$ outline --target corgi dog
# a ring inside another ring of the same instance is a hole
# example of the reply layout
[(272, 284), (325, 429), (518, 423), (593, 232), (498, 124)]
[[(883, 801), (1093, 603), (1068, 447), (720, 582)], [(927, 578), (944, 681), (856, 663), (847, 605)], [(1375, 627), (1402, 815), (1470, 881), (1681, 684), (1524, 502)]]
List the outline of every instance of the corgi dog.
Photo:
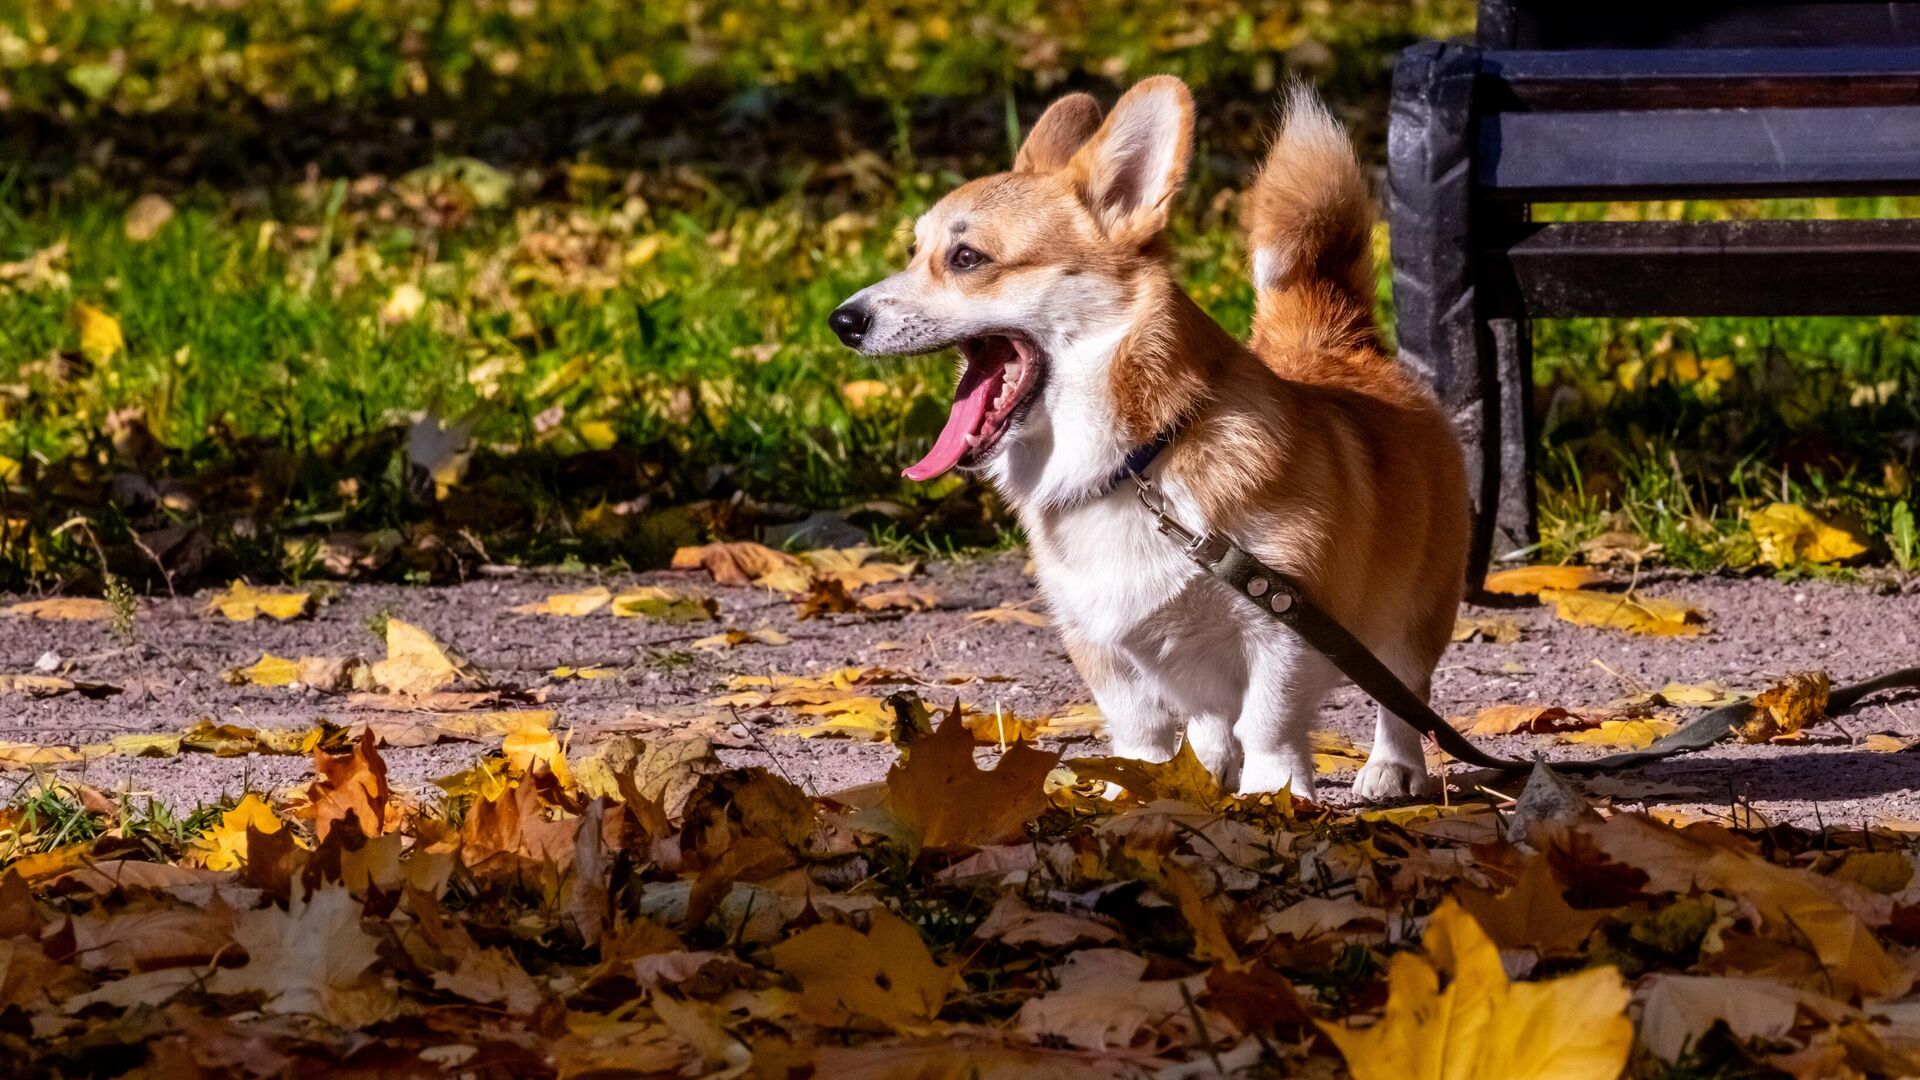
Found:
[[(1237, 341), (1181, 290), (1163, 233), (1191, 158), (1192, 98), (1181, 80), (1161, 75), (1135, 84), (1106, 116), (1087, 94), (1057, 100), (1029, 132), (1010, 171), (965, 183), (917, 220), (908, 266), (851, 297), (829, 320), (840, 340), (868, 355), (918, 354), (957, 346), (961, 360), (955, 404), (931, 450), (904, 475), (924, 482), (960, 466), (989, 477), (1024, 524), (1042, 593), (1068, 652), (1103, 713), (1116, 754), (1158, 762), (1175, 755), (1182, 737), (1228, 792), (1315, 792), (1311, 734), (1323, 699), (1340, 677), (1329, 661), (1190, 561), (1143, 507), (1126, 470), (1142, 458), (1171, 515), (1189, 529), (1223, 534), (1296, 582), (1423, 698), (1451, 635), (1463, 586), (1470, 525), (1462, 453), (1436, 401), (1381, 348), (1374, 317), (1370, 195), (1346, 134), (1309, 89), (1292, 90), (1271, 152), (1244, 200), (1257, 304), (1250, 342)], [(1355, 794), (1371, 800), (1433, 790), (1418, 733), (1382, 710), (1370, 755), (1354, 781)]]

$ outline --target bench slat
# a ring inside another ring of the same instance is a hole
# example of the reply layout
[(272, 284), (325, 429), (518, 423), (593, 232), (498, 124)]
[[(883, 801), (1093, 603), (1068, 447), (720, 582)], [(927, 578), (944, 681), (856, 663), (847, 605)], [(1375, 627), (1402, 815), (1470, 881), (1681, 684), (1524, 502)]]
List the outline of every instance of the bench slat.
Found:
[(1496, 279), (1494, 293), (1520, 304), (1526, 315), (1537, 317), (1605, 316), (1828, 315), (1920, 314), (1920, 219), (1852, 221), (1771, 220), (1685, 223), (1540, 223), (1503, 250), (1488, 252), (1486, 266)]
[(1482, 105), (1495, 110), (1719, 109), (1724, 108), (1904, 105), (1920, 104), (1920, 47), (1808, 48), (1518, 51), (1485, 54), (1477, 89)]
[(1920, 194), (1920, 105), (1858, 108), (1696, 109), (1655, 111), (1507, 112), (1482, 117), (1478, 135), (1476, 184), (1501, 195), (1539, 202), (1702, 196), (1737, 197), (1802, 194)]

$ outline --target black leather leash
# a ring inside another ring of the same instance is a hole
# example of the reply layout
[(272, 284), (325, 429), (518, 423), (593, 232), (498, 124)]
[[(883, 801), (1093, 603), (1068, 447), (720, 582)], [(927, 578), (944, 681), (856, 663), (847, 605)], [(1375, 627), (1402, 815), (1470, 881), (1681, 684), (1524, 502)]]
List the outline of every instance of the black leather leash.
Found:
[[(1142, 504), (1155, 517), (1158, 530), (1180, 544), (1188, 557), (1234, 593), (1298, 635), (1378, 704), (1437, 743), (1444, 752), (1462, 762), (1505, 772), (1531, 770), (1533, 762), (1499, 757), (1480, 750), (1448, 723), (1330, 614), (1318, 607), (1290, 577), (1267, 566), (1227, 538), (1208, 532), (1195, 533), (1170, 516), (1154, 485), (1143, 473), (1171, 438), (1165, 434), (1130, 455), (1121, 473), (1135, 483)], [(1711, 746), (1748, 718), (1752, 708), (1744, 700), (1707, 712), (1645, 748), (1595, 759), (1549, 762), (1562, 772), (1589, 773), (1631, 768)], [(1920, 666), (1831, 690), (1826, 708), (1829, 715), (1844, 712), (1872, 693), (1887, 689), (1920, 686)]]

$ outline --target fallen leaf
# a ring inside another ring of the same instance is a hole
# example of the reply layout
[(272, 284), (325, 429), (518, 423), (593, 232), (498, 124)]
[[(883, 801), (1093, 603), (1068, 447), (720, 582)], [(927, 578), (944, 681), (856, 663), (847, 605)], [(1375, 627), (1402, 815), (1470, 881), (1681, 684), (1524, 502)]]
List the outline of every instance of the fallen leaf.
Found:
[(1516, 732), (1547, 733), (1593, 726), (1567, 709), (1555, 706), (1498, 704), (1485, 708), (1473, 718), (1449, 718), (1451, 724), (1468, 735), (1487, 736), (1511, 734)]
[(1043, 783), (1059, 755), (1035, 750), (1023, 744), (1014, 744), (991, 771), (979, 769), (973, 758), (975, 742), (955, 708), (929, 736), (918, 739), (904, 759), (890, 768), (886, 780), (887, 793), (874, 821), (915, 850), (975, 846), (1012, 839), (1048, 805)]
[(721, 633), (694, 641), (690, 647), (702, 651), (722, 651), (750, 644), (759, 644), (776, 646), (790, 644), (791, 638), (782, 632), (768, 628), (747, 631), (729, 628)]
[(1103, 781), (1123, 789), (1129, 801), (1147, 804), (1162, 799), (1174, 799), (1206, 808), (1216, 808), (1230, 801), (1230, 797), (1220, 789), (1218, 782), (1195, 755), (1191, 743), (1184, 741), (1175, 757), (1164, 763), (1147, 762), (1129, 758), (1113, 757), (1071, 759), (1064, 764), (1082, 781)]
[(1608, 531), (1583, 542), (1578, 546), (1581, 556), (1589, 566), (1602, 566), (1614, 564), (1626, 564), (1637, 565), (1651, 558), (1663, 550), (1663, 545), (1649, 540), (1635, 533), (1626, 531)]
[(1561, 734), (1561, 742), (1618, 749), (1644, 749), (1654, 742), (1677, 729), (1678, 725), (1671, 721), (1655, 718), (1622, 720), (1606, 720), (1591, 729)]
[(859, 597), (857, 602), (861, 610), (872, 612), (897, 610), (911, 612), (931, 611), (940, 605), (941, 599), (937, 593), (927, 590), (917, 590), (903, 587), (882, 590)]
[(1017, 624), (1030, 626), (1043, 627), (1048, 625), (1048, 620), (1044, 614), (1024, 608), (1005, 606), (969, 612), (967, 617), (970, 621), (994, 624)]
[(774, 946), (769, 954), (775, 967), (801, 987), (798, 1002), (802, 1012), (819, 1023), (838, 1028), (856, 1020), (875, 1021), (891, 1029), (922, 1030), (933, 1022), (957, 980), (958, 970), (937, 964), (914, 928), (882, 908), (874, 908), (866, 934), (843, 925), (825, 924), (806, 929)]
[(567, 617), (580, 617), (588, 615), (608, 605), (613, 599), (611, 592), (603, 586), (597, 586), (581, 592), (550, 594), (542, 600), (517, 606), (510, 609), (514, 614)]
[(91, 598), (55, 597), (46, 599), (16, 603), (0, 609), (0, 615), (58, 621), (93, 621), (106, 620), (112, 618), (112, 607), (104, 600)]
[(329, 884), (303, 899), (296, 890), (286, 910), (271, 906), (236, 914), (234, 936), (246, 953), (246, 963), (237, 968), (215, 968), (206, 985), (209, 992), (220, 995), (252, 994), (262, 998), (262, 1008), (269, 1013), (311, 1015), (344, 1030), (359, 1029), (389, 1017), (396, 1004), (393, 991), (374, 972), (379, 941), (361, 927), (361, 903), (342, 886)]
[(206, 609), (209, 613), (217, 612), (231, 621), (241, 622), (250, 621), (261, 614), (281, 622), (301, 616), (308, 611), (312, 598), (311, 592), (265, 590), (255, 589), (243, 580), (235, 580), (224, 593), (216, 594), (209, 602)]
[(563, 747), (548, 725), (553, 714), (548, 713), (543, 716), (530, 719), (526, 724), (504, 735), (501, 752), (515, 768), (524, 771), (530, 769), (535, 761), (545, 766), (564, 787), (574, 786)]
[(1466, 885), (1456, 891), (1456, 898), (1496, 945), (1503, 949), (1533, 949), (1544, 955), (1573, 955), (1608, 913), (1604, 910), (1579, 910), (1571, 907), (1546, 855), (1524, 858), (1512, 887), (1498, 893)]
[(1578, 590), (1610, 581), (1605, 573), (1586, 566), (1531, 566), (1501, 570), (1487, 575), (1482, 588), (1487, 592), (1508, 595), (1538, 595), (1547, 590)]
[(1494, 942), (1456, 902), (1446, 901), (1432, 914), (1422, 942), (1424, 955), (1397, 952), (1388, 962), (1389, 996), (1382, 1019), (1362, 1030), (1322, 1020), (1316, 1025), (1335, 1043), (1356, 1080), (1476, 1080), (1485, 1076), (1515, 1080), (1617, 1080), (1626, 1065), (1635, 1032), (1625, 1013), (1630, 994), (1618, 971), (1607, 965), (1536, 983), (1514, 983), (1507, 977)]
[(1517, 621), (1510, 618), (1482, 617), (1462, 617), (1456, 621), (1451, 639), (1455, 643), (1478, 641), (1487, 643), (1504, 645), (1518, 643), (1524, 635)]
[(161, 195), (149, 193), (142, 195), (131, 204), (124, 217), (123, 231), (128, 240), (138, 243), (149, 241), (174, 217), (175, 210), (171, 202)]
[(1015, 1030), (1038, 1042), (1060, 1041), (1089, 1050), (1130, 1047), (1156, 1028), (1171, 1027), (1164, 1039), (1175, 1043), (1193, 1037), (1190, 1003), (1206, 991), (1204, 974), (1180, 979), (1145, 979), (1148, 959), (1120, 949), (1096, 948), (1074, 952), (1053, 972), (1058, 987), (1024, 1002), (1014, 1022)]
[(52, 675), (22, 674), (18, 675), (0, 674), (0, 695), (16, 693), (35, 699), (53, 698), (73, 693), (94, 701), (121, 693), (120, 687), (102, 683), (82, 682)]
[(1557, 618), (1577, 625), (1615, 629), (1651, 636), (1693, 636), (1705, 632), (1705, 613), (1695, 607), (1675, 601), (1652, 598), (1637, 598), (1631, 595), (1577, 590), (1544, 589), (1539, 594), (1540, 598), (1555, 605)]
[(1750, 712), (1737, 730), (1742, 741), (1754, 743), (1795, 734), (1808, 725), (1824, 719), (1831, 681), (1825, 672), (1815, 671), (1790, 675), (1754, 697), (1750, 703)]
[(386, 809), (391, 796), (386, 777), (386, 767), (376, 750), (372, 731), (365, 731), (346, 754), (333, 754), (318, 746), (311, 753), (318, 776), (308, 787), (307, 796), (313, 816), (315, 839), (324, 842), (333, 828), (341, 821), (351, 819), (364, 837), (378, 836), (384, 831)]
[(1768, 979), (1712, 975), (1699, 976), (1662, 973), (1653, 975), (1637, 994), (1641, 1018), (1640, 1039), (1651, 1052), (1664, 1061), (1676, 1062), (1719, 1023), (1725, 1023), (1730, 1034), (1742, 1042), (1755, 1039), (1774, 1039), (1786, 1035), (1796, 1024), (1803, 992)]
[(71, 310), (72, 316), (79, 329), (81, 352), (96, 365), (104, 365), (125, 350), (125, 340), (119, 319), (88, 303), (76, 301)]
[(280, 832), (285, 826), (269, 805), (256, 794), (249, 793), (231, 809), (223, 813), (218, 821), (193, 840), (192, 862), (211, 870), (224, 871), (238, 869), (246, 860), (249, 830), (268, 835)]
[(600, 680), (620, 677), (622, 671), (618, 668), (596, 665), (578, 667), (563, 665), (548, 671), (549, 676), (557, 680), (577, 679), (582, 680)]
[(1802, 563), (1829, 563), (1843, 561), (1865, 553), (1866, 547), (1850, 532), (1820, 519), (1806, 508), (1792, 504), (1776, 502), (1747, 516), (1747, 526), (1758, 547), (1761, 560), (1775, 567), (1784, 568)]
[(639, 617), (660, 623), (677, 624), (712, 621), (718, 618), (718, 604), (713, 598), (703, 593), (650, 586), (644, 586), (625, 591), (614, 597), (611, 603), (612, 613), (618, 617)]
[(233, 685), (254, 685), (264, 687), (284, 687), (299, 681), (301, 661), (264, 653), (253, 665), (232, 669), (224, 674), (223, 680)]
[(677, 570), (705, 569), (715, 582), (722, 585), (749, 585), (756, 579), (778, 570), (805, 567), (800, 559), (753, 542), (727, 542), (680, 548), (674, 552), (670, 568)]
[(386, 629), (387, 657), (371, 665), (371, 677), (374, 683), (393, 693), (406, 694), (422, 694), (443, 688), (457, 680), (469, 669), (465, 663), (451, 655), (445, 647), (424, 630), (396, 618), (388, 618)]

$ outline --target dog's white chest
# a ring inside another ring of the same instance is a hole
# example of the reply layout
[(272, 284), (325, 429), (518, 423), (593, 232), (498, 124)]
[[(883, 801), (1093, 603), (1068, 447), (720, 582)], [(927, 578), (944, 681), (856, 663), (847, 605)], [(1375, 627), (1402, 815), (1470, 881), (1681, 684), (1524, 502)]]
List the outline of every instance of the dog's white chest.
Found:
[[(1127, 655), (1142, 675), (1157, 683), (1158, 695), (1170, 702), (1218, 708), (1221, 697), (1236, 697), (1245, 667), (1245, 623), (1229, 605), (1232, 600), (1202, 575), (1174, 540), (1156, 531), (1154, 520), (1128, 488), (1056, 517), (1048, 531), (1048, 542), (1036, 554), (1037, 576), (1054, 618), (1072, 639)], [(1183, 521), (1194, 521), (1192, 508), (1175, 499), (1174, 510)]]

